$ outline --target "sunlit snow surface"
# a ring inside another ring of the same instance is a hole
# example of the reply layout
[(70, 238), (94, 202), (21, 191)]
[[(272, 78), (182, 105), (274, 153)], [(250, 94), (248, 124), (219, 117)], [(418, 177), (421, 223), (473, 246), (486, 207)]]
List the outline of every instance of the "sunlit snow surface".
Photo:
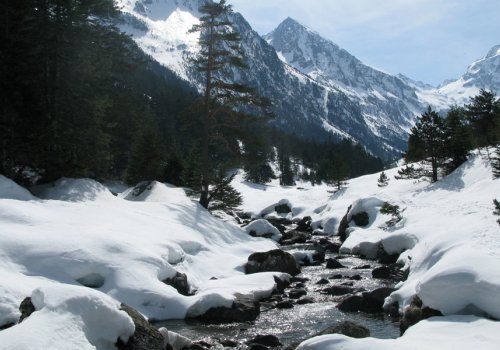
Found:
[[(186, 197), (183, 190), (154, 182), (139, 196), (131, 197), (131, 190), (115, 197), (103, 185), (91, 180), (62, 179), (52, 185), (34, 189), (40, 200), (4, 177), (0, 178), (0, 324), (16, 323), (19, 317), (18, 305), (26, 296), (31, 296), (38, 311), (22, 323), (0, 332), (0, 349), (27, 349), (35, 345), (51, 344), (51, 349), (89, 348), (108, 349), (118, 337), (127, 338), (131, 333), (130, 319), (119, 310), (119, 302), (127, 303), (152, 319), (182, 318), (187, 314), (199, 314), (211, 306), (230, 305), (235, 293), (253, 294), (257, 297), (268, 296), (275, 284), (272, 273), (245, 276), (241, 268), (252, 252), (274, 249), (277, 245), (271, 240), (253, 238), (233, 224), (216, 219)], [(288, 218), (311, 216), (317, 233), (334, 234), (349, 205), (353, 205), (352, 213), (366, 210), (370, 216), (368, 227), (351, 227), (349, 236), (341, 251), (372, 255), (380, 242), (388, 252), (401, 253), (400, 261), (411, 269), (409, 277), (386, 302), (399, 301), (401, 307), (406, 306), (413, 295), (418, 294), (426, 305), (450, 315), (463, 313), (500, 318), (500, 272), (500, 229), (493, 214), (493, 198), (500, 197), (500, 180), (493, 180), (489, 162), (477, 154), (453, 174), (435, 184), (394, 179), (397, 169), (386, 170), (390, 185), (381, 189), (377, 185), (378, 173), (350, 180), (347, 188), (335, 193), (331, 187), (305, 184), (284, 188), (274, 182), (266, 186), (246, 183), (240, 173), (234, 181), (235, 187), (242, 192), (244, 199), (243, 209), (257, 216), (269, 213), (277, 203), (289, 203), (293, 209)], [(433, 338), (437, 348), (447, 348), (449, 337), (461, 335), (464, 344), (478, 343), (485, 349), (495, 348), (499, 340), (498, 323), (481, 318), (457, 318), (453, 316), (424, 322), (413, 328), (402, 339), (393, 341), (373, 340), (374, 347), (405, 345), (418, 337), (423, 348)], [(176, 271), (186, 273), (196, 296), (186, 297), (161, 281), (174, 275)], [(380, 214), (379, 209), (384, 201), (401, 206), (403, 220), (391, 229), (382, 229), (390, 216)], [(340, 340), (350, 350), (373, 343), (354, 342), (341, 337), (332, 337), (308, 344), (314, 348), (329, 347)], [(106, 319), (106, 326), (100, 326), (99, 319)], [(446, 332), (430, 331), (442, 327)]]

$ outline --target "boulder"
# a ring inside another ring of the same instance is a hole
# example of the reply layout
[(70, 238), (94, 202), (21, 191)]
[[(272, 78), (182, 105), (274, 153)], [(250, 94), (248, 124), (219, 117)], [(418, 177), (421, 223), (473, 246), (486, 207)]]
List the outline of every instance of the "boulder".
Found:
[(389, 279), (392, 277), (392, 273), (390, 268), (387, 266), (376, 267), (372, 272), (372, 276), (373, 278), (382, 279)]
[(345, 268), (345, 266), (341, 264), (338, 260), (331, 258), (326, 260), (326, 268), (329, 269), (336, 269)]
[(300, 270), (295, 259), (291, 254), (278, 249), (266, 252), (260, 252), (251, 254), (245, 267), (245, 273), (248, 274), (263, 272), (283, 272), (294, 276), (299, 274)]
[(32, 313), (36, 311), (36, 310), (33, 304), (32, 305), (31, 297), (26, 297), (21, 303), (19, 307), (19, 311), (21, 312), (21, 316), (19, 321), (20, 323), (25, 319), (29, 317)]
[(175, 276), (171, 278), (169, 278), (163, 281), (164, 283), (173, 287), (181, 294), (187, 296), (191, 295), (190, 294), (190, 289), (187, 278), (187, 275), (183, 273), (177, 272)]
[(342, 277), (344, 276), (340, 274), (336, 274), (328, 278), (331, 279), (336, 280), (344, 278)]
[(341, 301), (337, 306), (338, 309), (344, 312), (356, 312), (360, 310), (362, 306), (363, 301), (363, 297), (359, 295), (352, 295)]
[(354, 281), (358, 281), (362, 279), (362, 276), (358, 274), (359, 275), (354, 275), (350, 277), (349, 278), (349, 279)]
[(154, 327), (137, 311), (125, 304), (121, 304), (121, 310), (126, 312), (130, 316), (134, 323), (135, 327), (135, 332), (125, 344), (119, 339), (115, 346), (120, 350), (164, 350), (164, 338), (160, 332)]
[(332, 286), (321, 290), (322, 295), (323, 294), (327, 294), (335, 296), (339, 296), (349, 294), (351, 294), (355, 292), (354, 288), (352, 288), (348, 286)]
[(403, 314), (400, 320), (400, 331), (402, 336), (409, 327), (414, 325), (424, 319), (437, 316), (443, 316), (442, 312), (427, 307), (423, 307), (422, 301), (419, 297), (415, 295), (412, 300), (409, 306), (404, 309)]
[(325, 285), (330, 283), (327, 279), (323, 278), (321, 279), (317, 282), (316, 281), (316, 285)]
[(253, 321), (260, 315), (260, 304), (251, 296), (239, 294), (235, 294), (235, 300), (230, 308), (224, 307), (219, 307), (211, 308), (201, 315), (189, 318), (192, 318), (210, 324), (217, 324)]
[(287, 214), (292, 212), (292, 209), (289, 203), (287, 202), (281, 202), (281, 203), (275, 206), (274, 209), (278, 214)]
[(354, 323), (349, 321), (344, 321), (332, 327), (330, 327), (318, 333), (316, 336), (332, 334), (341, 334), (353, 338), (363, 338), (370, 337), (370, 330), (365, 327)]
[(369, 216), (367, 212), (362, 212), (352, 215), (351, 220), (357, 225), (355, 226), (364, 227), (368, 226), (369, 222)]
[(385, 299), (396, 289), (386, 287), (382, 287), (374, 290), (370, 292), (365, 292), (361, 295), (357, 295), (351, 296), (345, 299), (336, 306), (340, 309), (339, 310), (347, 312), (355, 312), (360, 311), (374, 314), (383, 312), (383, 307)]
[(269, 348), (265, 346), (260, 344), (257, 344), (253, 343), (255, 344), (250, 344), (247, 348), (247, 350), (269, 350)]
[(311, 234), (313, 230), (312, 227), (312, 219), (310, 216), (306, 216), (299, 221), (297, 223), (296, 230), (306, 232), (310, 232)]
[(298, 300), (297, 300), (296, 304), (301, 305), (310, 304), (315, 303), (315, 300), (313, 298), (304, 296), (306, 297), (303, 297)]
[(308, 233), (295, 230), (291, 230), (283, 233), (280, 242), (281, 245), (285, 245), (302, 244), (307, 242), (310, 237), (310, 234)]
[(307, 295), (307, 291), (304, 289), (293, 289), (295, 290), (291, 290), (288, 294), (290, 299), (298, 299), (303, 296)]
[(252, 339), (248, 341), (247, 340), (247, 345), (254, 344), (259, 344), (268, 347), (277, 347), (282, 346), (281, 342), (279, 340), (276, 336), (272, 335), (257, 335)]
[(290, 309), (294, 307), (293, 303), (290, 301), (281, 301), (283, 302), (279, 302), (276, 304), (276, 308), (281, 309)]

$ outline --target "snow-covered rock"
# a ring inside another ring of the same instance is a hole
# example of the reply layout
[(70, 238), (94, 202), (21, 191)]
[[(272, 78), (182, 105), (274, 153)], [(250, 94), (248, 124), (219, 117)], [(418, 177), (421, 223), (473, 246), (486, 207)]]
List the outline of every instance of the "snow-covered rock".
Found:
[(28, 190), (18, 185), (18, 184), (2, 175), (0, 175), (0, 199), (11, 199), (25, 201), (33, 200), (38, 199), (32, 195)]
[(245, 227), (245, 231), (252, 236), (256, 236), (270, 238), (276, 241), (280, 240), (282, 236), (279, 230), (266, 220), (264, 219), (260, 219), (252, 222)]

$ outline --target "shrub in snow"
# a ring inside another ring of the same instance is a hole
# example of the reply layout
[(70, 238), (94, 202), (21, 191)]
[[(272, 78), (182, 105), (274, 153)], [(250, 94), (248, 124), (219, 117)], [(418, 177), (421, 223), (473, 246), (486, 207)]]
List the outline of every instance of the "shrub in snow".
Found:
[(386, 187), (388, 185), (389, 179), (385, 173), (386, 172), (382, 172), (377, 182), (378, 187)]
[[(500, 216), (500, 202), (498, 200), (494, 199), (493, 201), (495, 208), (494, 215)], [(500, 219), (497, 220), (497, 221), (500, 226)]]
[(401, 221), (403, 217), (402, 217), (400, 209), (401, 208), (397, 205), (393, 205), (387, 202), (385, 202), (383, 206), (380, 209), (380, 214), (391, 215), (392, 217), (393, 218), (385, 222), (386, 226), (385, 228), (389, 228), (394, 226), (399, 222)]
[(254, 221), (245, 227), (245, 231), (252, 236), (257, 236), (261, 237), (270, 238), (276, 241), (280, 240), (282, 236), (279, 230), (267, 221), (268, 220), (261, 219)]

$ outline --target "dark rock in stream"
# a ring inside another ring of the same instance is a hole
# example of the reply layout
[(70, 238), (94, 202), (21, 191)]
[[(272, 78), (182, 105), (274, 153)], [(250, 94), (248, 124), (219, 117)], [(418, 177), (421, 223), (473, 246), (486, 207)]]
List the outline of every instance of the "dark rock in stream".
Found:
[(259, 344), (250, 344), (247, 348), (247, 350), (269, 350), (269, 348), (263, 345)]
[(428, 307), (422, 308), (423, 306), (422, 300), (417, 296), (414, 296), (409, 306), (405, 308), (402, 317), (400, 321), (400, 328), (401, 336), (410, 327), (416, 324), (422, 320), (432, 317), (439, 316), (444, 316), (440, 311), (429, 308)]
[(310, 216), (306, 216), (299, 221), (297, 223), (296, 230), (306, 232), (312, 233), (313, 230), (311, 225), (312, 223), (312, 219)]
[(362, 276), (360, 275), (354, 275), (350, 277), (349, 278), (349, 279), (354, 281), (358, 281), (362, 280)]
[(351, 294), (355, 292), (354, 288), (352, 288), (348, 286), (332, 286), (319, 291), (323, 294), (327, 294), (335, 296), (339, 296), (349, 294)]
[(278, 249), (270, 251), (253, 253), (248, 259), (245, 269), (246, 274), (249, 274), (261, 272), (283, 272), (295, 276), (301, 272), (294, 257), (291, 254)]
[(395, 289), (386, 287), (382, 287), (374, 290), (370, 292), (365, 292), (360, 295), (356, 295), (350, 296), (345, 299), (337, 305), (338, 309), (345, 312), (355, 312), (360, 311), (368, 313), (379, 313), (383, 312), (384, 301)]
[(135, 327), (135, 332), (125, 344), (120, 338), (115, 345), (119, 350), (164, 350), (164, 339), (161, 333), (154, 327), (138, 312), (132, 308), (124, 304), (121, 304), (121, 310), (126, 312), (133, 320)]
[(390, 279), (392, 275), (391, 270), (388, 266), (382, 266), (375, 268), (372, 272), (372, 276), (373, 278), (382, 279)]
[(326, 260), (326, 268), (329, 269), (336, 269), (345, 268), (345, 266), (341, 264), (338, 260), (330, 258)]
[(310, 234), (308, 233), (295, 230), (291, 230), (283, 233), (280, 242), (281, 245), (287, 245), (302, 244), (307, 242), (310, 237)]
[(277, 303), (276, 306), (277, 309), (292, 309), (294, 306), (292, 302), (290, 301), (282, 301)]
[(342, 276), (344, 275), (338, 274), (336, 274), (328, 278), (331, 279), (336, 280), (345, 278)]
[(206, 311), (203, 315), (191, 316), (189, 314), (189, 309), (187, 318), (198, 320), (207, 323), (216, 324), (253, 321), (260, 315), (260, 304), (250, 296), (239, 294), (235, 294), (236, 299), (233, 302), (231, 308), (219, 307), (212, 308)]
[(370, 331), (365, 327), (349, 321), (344, 321), (332, 327), (330, 327), (318, 333), (316, 336), (332, 334), (341, 334), (353, 338), (363, 338), (370, 337)]
[(290, 299), (298, 299), (303, 296), (307, 295), (307, 291), (304, 289), (294, 289), (289, 292), (288, 295)]
[(330, 283), (327, 279), (323, 278), (321, 279), (317, 282), (316, 281), (316, 285), (325, 285)]
[(296, 304), (298, 305), (302, 305), (315, 303), (315, 300), (313, 298), (309, 297), (305, 296), (307, 297), (303, 297), (298, 300), (297, 300)]
[(248, 341), (247, 340), (247, 345), (256, 344), (262, 345), (268, 347), (275, 347), (282, 346), (281, 342), (279, 341), (278, 337), (277, 337), (273, 335), (257, 335), (252, 339)]

